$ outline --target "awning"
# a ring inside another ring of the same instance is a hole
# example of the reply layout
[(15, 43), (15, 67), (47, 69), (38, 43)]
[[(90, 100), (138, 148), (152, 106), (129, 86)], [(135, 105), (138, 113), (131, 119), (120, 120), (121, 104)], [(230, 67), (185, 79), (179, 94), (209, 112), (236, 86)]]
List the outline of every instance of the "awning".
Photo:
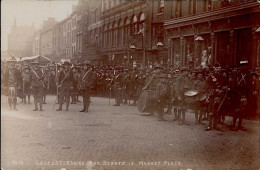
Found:
[(37, 56), (24, 57), (20, 60), (23, 61), (35, 61), (35, 60), (39, 62), (40, 63), (48, 63), (52, 61), (52, 60), (44, 56), (41, 56), (39, 55)]

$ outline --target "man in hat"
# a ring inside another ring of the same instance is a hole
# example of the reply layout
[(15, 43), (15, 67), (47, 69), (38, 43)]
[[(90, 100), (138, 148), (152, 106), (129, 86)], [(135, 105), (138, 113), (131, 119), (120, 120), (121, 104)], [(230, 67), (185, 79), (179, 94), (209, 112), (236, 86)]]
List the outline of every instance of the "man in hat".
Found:
[(178, 123), (179, 125), (183, 124), (188, 125), (188, 124), (185, 119), (185, 115), (187, 110), (187, 102), (186, 104), (184, 93), (189, 90), (191, 89), (191, 82), (188, 76), (190, 72), (190, 71), (187, 67), (183, 67), (181, 70), (182, 73), (181, 74), (176, 80), (175, 91), (178, 101)]
[(32, 89), (32, 91), (34, 99), (35, 109), (32, 111), (37, 111), (38, 109), (38, 105), (39, 103), (40, 111), (43, 111), (42, 107), (43, 99), (43, 89), (45, 86), (44, 82), (43, 81), (43, 73), (39, 66), (39, 62), (35, 61), (31, 63), (32, 65), (32, 67), (29, 78)]
[(170, 87), (170, 102), (168, 103), (168, 107), (167, 114), (171, 115), (173, 113), (171, 112), (173, 107), (174, 107), (173, 112), (174, 110), (174, 117), (173, 121), (177, 121), (178, 119), (178, 115), (177, 117), (178, 110), (176, 109), (178, 109), (177, 105), (178, 101), (175, 90), (176, 83), (176, 79), (178, 76), (178, 74), (173, 71), (174, 74), (169, 73), (168, 76), (168, 83)]
[(76, 69), (76, 65), (75, 64), (72, 68), (73, 76), (73, 81), (74, 79), (72, 86), (73, 86), (73, 90), (71, 92), (71, 104), (76, 104), (77, 101), (78, 87), (79, 74)]
[(247, 111), (248, 113), (248, 107), (247, 109), (248, 103), (248, 97), (250, 90), (251, 86), (249, 69), (248, 65), (248, 61), (246, 58), (242, 58), (240, 61), (240, 66), (238, 71), (236, 75), (235, 76), (235, 84), (234, 89), (235, 93), (234, 100), (234, 105), (235, 107), (233, 119), (233, 127), (231, 127), (235, 130), (236, 129), (236, 125), (237, 119), (239, 119), (238, 124), (238, 129), (244, 130), (244, 128), (242, 125), (242, 121), (246, 116)]
[(15, 64), (16, 60), (14, 58), (8, 61), (7, 62), (8, 66), (9, 64), (9, 68), (5, 71), (4, 80), (4, 84), (8, 91), (7, 93), (8, 95), (8, 99), (9, 109), (12, 110), (17, 110), (16, 106), (17, 102), (17, 89), (21, 88), (22, 84), (22, 79), (21, 72), (17, 69), (15, 68)]
[(54, 62), (53, 64), (52, 62), (49, 66), (48, 82), (48, 87), (50, 95), (51, 94), (56, 94), (56, 79), (55, 81), (56, 77), (56, 70)]
[(115, 96), (115, 102), (116, 102), (114, 106), (120, 106), (120, 105), (122, 98), (122, 82), (123, 76), (117, 67), (116, 69), (115, 67), (113, 82), (115, 84), (113, 84)]
[[(205, 93), (206, 87), (206, 82), (203, 76), (203, 72), (200, 70), (196, 70), (195, 73), (195, 78), (193, 82), (192, 80), (192, 89), (198, 91), (198, 95), (201, 97), (207, 93)], [(200, 100), (195, 102), (193, 106), (194, 106), (195, 118), (195, 124), (202, 124), (202, 118), (203, 110), (204, 106), (203, 105), (206, 99), (205, 97), (205, 100), (201, 101)]]
[(79, 112), (88, 112), (89, 110), (90, 99), (92, 87), (93, 85), (93, 72), (91, 67), (88, 62), (84, 62), (83, 70), (81, 75), (79, 83), (80, 83), (80, 91), (82, 95), (83, 99), (83, 109)]
[(59, 98), (59, 108), (55, 111), (60, 111), (62, 110), (62, 106), (65, 98), (66, 104), (66, 111), (68, 111), (69, 110), (70, 98), (72, 87), (73, 78), (73, 74), (70, 68), (71, 64), (69, 63), (71, 62), (65, 61), (63, 65), (64, 67), (64, 69), (60, 71), (60, 72), (57, 79), (58, 80)]
[(170, 95), (170, 88), (168, 83), (167, 85), (167, 79), (165, 75), (162, 75), (158, 78), (160, 78), (160, 82), (159, 83), (156, 87), (155, 95), (156, 97), (156, 109), (158, 116), (158, 121), (165, 121), (165, 119), (163, 117), (164, 112), (164, 108), (167, 107), (168, 101), (169, 103)]
[(26, 104), (26, 96), (28, 96), (28, 104), (30, 104), (30, 97), (31, 91), (30, 87), (31, 87), (29, 79), (30, 75), (30, 67), (27, 65), (25, 65), (24, 68), (22, 75), (23, 83), (23, 92), (24, 96), (23, 101), (24, 99), (24, 104)]
[(207, 85), (206, 90), (208, 94), (208, 100), (209, 104), (208, 109), (208, 116), (209, 122), (207, 128), (204, 130), (208, 131), (213, 129), (218, 130), (220, 130), (217, 125), (218, 125), (219, 115), (220, 117), (219, 110), (220, 112), (219, 107), (221, 106), (221, 102), (224, 96), (224, 92), (222, 88), (222, 81), (220, 76), (219, 75), (218, 70), (217, 72), (215, 67), (215, 70), (211, 70), (211, 71), (209, 74), (209, 76), (206, 83)]

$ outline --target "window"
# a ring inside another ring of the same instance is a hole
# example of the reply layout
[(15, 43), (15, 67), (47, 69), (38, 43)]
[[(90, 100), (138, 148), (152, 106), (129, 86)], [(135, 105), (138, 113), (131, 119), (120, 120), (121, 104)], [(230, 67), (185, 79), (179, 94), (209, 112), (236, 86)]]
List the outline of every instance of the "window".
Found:
[(158, 13), (163, 13), (164, 11), (164, 0), (159, 0), (158, 3), (159, 3), (158, 5), (159, 9), (158, 7)]
[(144, 13), (142, 13), (138, 16), (140, 16), (139, 19), (138, 24), (138, 28), (137, 33), (140, 33), (141, 30), (143, 34), (145, 21), (145, 17)]
[(109, 0), (108, 4), (109, 2), (108, 6), (109, 10), (112, 6), (112, 1), (110, 0)]
[(134, 15), (131, 22), (131, 27), (130, 34), (133, 35), (131, 34), (136, 34), (138, 30), (138, 29), (137, 25), (138, 27), (137, 21), (137, 17)]
[(121, 20), (119, 20), (118, 27), (118, 45), (123, 45), (124, 31), (124, 26), (123, 28), (124, 24), (124, 22), (121, 18)]
[(193, 0), (193, 14), (196, 14), (197, 2), (197, 0)]
[(125, 21), (124, 31), (124, 35), (123, 44), (126, 44), (128, 40), (128, 36), (130, 36), (130, 29), (129, 31), (130, 27), (130, 22), (129, 18), (126, 18)]
[(221, 7), (225, 7), (230, 5), (231, 4), (231, 0), (222, 0), (221, 3)]
[(114, 22), (113, 24), (112, 37), (112, 46), (114, 46), (114, 48), (117, 44), (117, 36), (118, 22)]
[(108, 32), (107, 30), (108, 35), (107, 38), (108, 36), (107, 41), (107, 46), (111, 46), (112, 44), (112, 26), (111, 22), (108, 26)]
[(182, 15), (182, 0), (178, 0), (177, 3), (175, 10), (176, 14), (175, 12), (175, 17), (181, 17)]
[(163, 43), (164, 41), (164, 31), (163, 26), (159, 25), (154, 25), (152, 31), (153, 29), (153, 35), (152, 33), (153, 39), (153, 43), (151, 44), (155, 45), (159, 42)]
[(212, 10), (212, 0), (208, 0), (208, 6), (207, 10), (209, 11)]

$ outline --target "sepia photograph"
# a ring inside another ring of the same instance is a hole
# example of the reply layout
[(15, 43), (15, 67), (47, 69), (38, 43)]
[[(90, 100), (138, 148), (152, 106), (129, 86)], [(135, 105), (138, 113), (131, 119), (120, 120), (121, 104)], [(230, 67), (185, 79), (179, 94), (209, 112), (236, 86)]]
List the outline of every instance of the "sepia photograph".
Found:
[(260, 0), (254, 0), (1, 0), (1, 170), (8, 170), (260, 170)]

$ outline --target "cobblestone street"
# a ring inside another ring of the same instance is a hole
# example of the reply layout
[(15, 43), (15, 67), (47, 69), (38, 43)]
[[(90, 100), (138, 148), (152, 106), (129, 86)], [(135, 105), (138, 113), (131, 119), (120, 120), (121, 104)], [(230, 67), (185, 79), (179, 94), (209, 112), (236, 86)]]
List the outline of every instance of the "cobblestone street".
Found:
[[(240, 169), (255, 169), (259, 168), (259, 123), (251, 121), (245, 121), (244, 124), (248, 131), (231, 131), (227, 128), (223, 127), (224, 131), (204, 131), (205, 125), (194, 125), (194, 113), (187, 113), (187, 119), (190, 124), (189, 126), (178, 126), (176, 122), (172, 122), (172, 116), (166, 114), (165, 118), (169, 121), (163, 122), (157, 121), (156, 116), (144, 116), (140, 115), (136, 107), (122, 105), (119, 107), (112, 106), (115, 100), (111, 100), (111, 105), (108, 104), (108, 99), (95, 97), (91, 98), (90, 113), (82, 113), (78, 111), (82, 109), (81, 103), (70, 105), (69, 111), (65, 111), (59, 112), (53, 111), (55, 96), (47, 96), (47, 105), (43, 106), (44, 111), (33, 112), (34, 104), (22, 104), (18, 98), (18, 107), (19, 111), (8, 111), (7, 102), (7, 98), (2, 95), (1, 122), (2, 169), (16, 168), (17, 169), (60, 169), (64, 167), (71, 169), (81, 168), (88, 169), (175, 169), (185, 168), (198, 169), (213, 167), (217, 169), (223, 168)], [(230, 123), (231, 118), (227, 118), (227, 123)], [(59, 107), (56, 105), (55, 110)]]

